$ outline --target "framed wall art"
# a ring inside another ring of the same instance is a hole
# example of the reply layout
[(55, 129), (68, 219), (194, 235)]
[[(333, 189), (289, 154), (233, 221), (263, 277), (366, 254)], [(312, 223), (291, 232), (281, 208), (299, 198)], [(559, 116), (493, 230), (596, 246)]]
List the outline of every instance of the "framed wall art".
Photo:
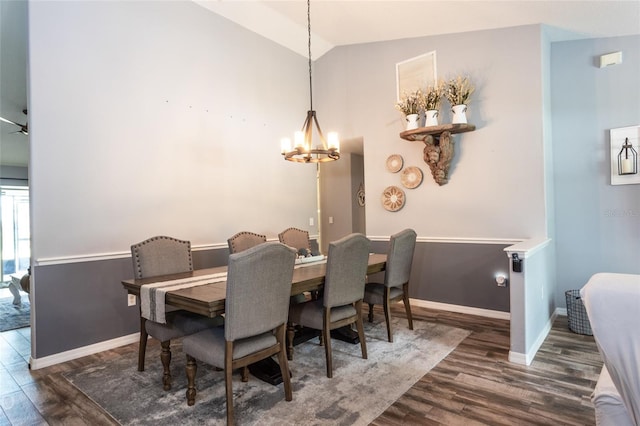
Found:
[(638, 154), (640, 151), (640, 126), (631, 126), (629, 127), (610, 129), (610, 159), (611, 185), (640, 184), (640, 161)]
[(404, 94), (409, 94), (419, 89), (425, 89), (429, 85), (433, 86), (437, 80), (436, 67), (436, 51), (433, 51), (417, 56), (398, 63), (396, 65), (397, 93), (397, 101), (399, 102)]

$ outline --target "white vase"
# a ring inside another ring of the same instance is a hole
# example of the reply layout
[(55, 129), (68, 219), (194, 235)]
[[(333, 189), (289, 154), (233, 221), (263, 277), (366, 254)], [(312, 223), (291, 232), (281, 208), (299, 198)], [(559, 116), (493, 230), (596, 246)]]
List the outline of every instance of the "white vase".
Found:
[(425, 125), (426, 127), (433, 126), (437, 126), (438, 124), (438, 117), (439, 111), (437, 110), (428, 110), (424, 113), (426, 118)]
[(465, 105), (456, 105), (454, 106), (453, 106), (451, 111), (453, 112), (452, 123), (455, 124), (466, 124), (467, 122), (466, 114), (467, 106)]
[(419, 126), (419, 121), (420, 115), (418, 114), (408, 114), (410, 115), (406, 115), (406, 130), (410, 130), (417, 129)]

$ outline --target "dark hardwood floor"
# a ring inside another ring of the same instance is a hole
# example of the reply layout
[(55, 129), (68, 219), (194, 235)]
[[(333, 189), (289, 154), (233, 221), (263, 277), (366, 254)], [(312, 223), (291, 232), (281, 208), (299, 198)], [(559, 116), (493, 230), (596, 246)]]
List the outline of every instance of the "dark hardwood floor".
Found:
[[(603, 364), (592, 337), (575, 334), (568, 330), (566, 317), (559, 317), (531, 365), (525, 366), (508, 363), (509, 339), (509, 321), (413, 307), (414, 319), (437, 322), (471, 330), (470, 336), (372, 423), (376, 425), (591, 425), (595, 424), (594, 410), (589, 398)], [(33, 371), (28, 370), (29, 344), (29, 328), (0, 333), (0, 425), (117, 425), (113, 419), (63, 378), (62, 373), (130, 352), (137, 353), (137, 345), (133, 344), (68, 362)], [(393, 309), (393, 315), (403, 316), (401, 304)], [(150, 340), (149, 345), (158, 345), (156, 341)]]

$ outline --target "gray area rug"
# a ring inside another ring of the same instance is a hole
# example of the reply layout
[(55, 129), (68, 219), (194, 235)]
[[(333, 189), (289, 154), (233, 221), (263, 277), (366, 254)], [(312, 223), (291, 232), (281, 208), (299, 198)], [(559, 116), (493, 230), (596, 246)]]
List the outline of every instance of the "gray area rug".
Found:
[(21, 297), (21, 305), (13, 305), (13, 297), (0, 298), (0, 332), (21, 328), (28, 327), (30, 326), (30, 306), (28, 294), (20, 291)]
[[(275, 386), (265, 383), (250, 375), (248, 383), (241, 383), (239, 373), (234, 374), (234, 406), (237, 424), (246, 425), (368, 425), (469, 335), (468, 331), (447, 326), (414, 320), (414, 331), (408, 330), (406, 319), (394, 320), (394, 343), (386, 341), (386, 327), (383, 321), (371, 324), (365, 321), (365, 333), (367, 338), (368, 360), (361, 359), (360, 346), (332, 340), (334, 375), (332, 379), (326, 377), (324, 348), (319, 346), (316, 338), (295, 347), (294, 358), (290, 363), (292, 373), (293, 401), (285, 402), (283, 385)], [(124, 425), (211, 425), (224, 424), (226, 420), (225, 389), (223, 373), (199, 362), (196, 377), (197, 396), (195, 406), (188, 407), (186, 401), (185, 357), (179, 341), (172, 344), (172, 364), (173, 386), (169, 392), (162, 391), (159, 345), (153, 345), (153, 350), (147, 352), (146, 372), (138, 372), (136, 354), (130, 354), (82, 370), (65, 373), (65, 377), (78, 388)]]

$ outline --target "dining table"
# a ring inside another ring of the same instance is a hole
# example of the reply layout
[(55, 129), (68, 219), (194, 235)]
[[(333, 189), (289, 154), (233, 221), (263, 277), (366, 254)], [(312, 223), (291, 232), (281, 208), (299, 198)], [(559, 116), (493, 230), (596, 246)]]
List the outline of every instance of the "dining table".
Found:
[[(120, 282), (128, 293), (140, 297), (142, 287), (146, 285), (154, 285), (168, 281), (195, 280), (201, 277), (211, 277), (211, 282), (200, 280), (196, 286), (167, 291), (165, 297), (165, 304), (175, 308), (184, 310), (212, 318), (223, 314), (225, 310), (226, 286), (225, 274), (227, 270), (227, 265), (209, 268), (199, 269), (187, 272), (134, 279), (127, 279)], [(305, 263), (296, 263), (292, 277), (291, 296), (321, 290), (324, 284), (326, 273), (326, 257), (325, 260)], [(385, 271), (387, 255), (383, 254), (371, 253), (368, 260), (367, 275)], [(262, 372), (257, 374), (262, 379), (276, 385), (282, 379), (277, 377), (279, 369), (274, 374)], [(144, 330), (146, 319), (140, 314), (140, 330)], [(256, 295), (256, 303), (259, 303), (260, 295)]]

